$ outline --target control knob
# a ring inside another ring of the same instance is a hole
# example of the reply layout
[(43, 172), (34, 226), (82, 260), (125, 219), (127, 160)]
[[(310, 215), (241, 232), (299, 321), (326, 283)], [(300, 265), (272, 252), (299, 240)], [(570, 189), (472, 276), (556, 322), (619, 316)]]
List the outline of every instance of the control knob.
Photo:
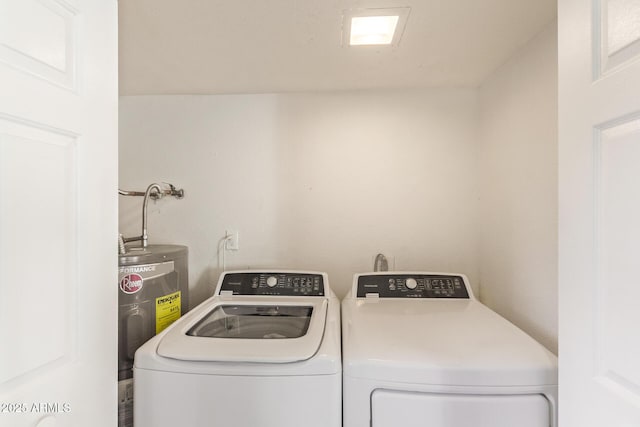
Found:
[(277, 278), (275, 276), (271, 276), (267, 278), (266, 283), (270, 288), (272, 288), (276, 286), (278, 282)]
[(412, 290), (416, 288), (417, 286), (417, 281), (413, 278), (409, 278), (407, 279), (406, 280), (405, 285), (407, 288)]

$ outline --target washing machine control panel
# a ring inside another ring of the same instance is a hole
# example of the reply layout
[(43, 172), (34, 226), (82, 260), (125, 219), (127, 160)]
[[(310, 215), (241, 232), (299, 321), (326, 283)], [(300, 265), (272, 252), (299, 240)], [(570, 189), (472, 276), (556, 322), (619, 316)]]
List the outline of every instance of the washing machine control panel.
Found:
[(371, 294), (381, 298), (442, 298), (469, 299), (469, 295), (462, 276), (448, 275), (393, 274), (383, 275), (363, 275), (358, 277), (357, 290), (357, 297), (366, 297)]
[(286, 296), (325, 296), (323, 276), (319, 274), (305, 274), (297, 273), (257, 272), (255, 273), (231, 273), (225, 275), (219, 293), (231, 291), (235, 295), (263, 295)]

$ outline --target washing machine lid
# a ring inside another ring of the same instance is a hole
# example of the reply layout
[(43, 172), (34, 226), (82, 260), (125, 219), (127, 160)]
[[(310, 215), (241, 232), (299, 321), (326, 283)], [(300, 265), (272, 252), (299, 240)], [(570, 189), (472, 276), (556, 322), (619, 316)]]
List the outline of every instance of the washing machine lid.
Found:
[(349, 297), (343, 301), (342, 319), (343, 323), (343, 369), (345, 376), (393, 382), (418, 384), (468, 386), (536, 386), (557, 384), (557, 357), (515, 326), (482, 304), (472, 299), (413, 299), (357, 298)]
[(327, 298), (308, 297), (215, 297), (202, 304), (171, 326), (160, 342), (157, 351), (160, 356), (187, 361), (285, 363), (303, 361), (311, 358), (318, 350), (322, 341), (326, 320), (328, 302)]
[(247, 304), (229, 303), (218, 305), (188, 331), (187, 335), (197, 337), (238, 339), (284, 339), (299, 338), (307, 333), (314, 307), (308, 306), (282, 306), (276, 303), (268, 304)]

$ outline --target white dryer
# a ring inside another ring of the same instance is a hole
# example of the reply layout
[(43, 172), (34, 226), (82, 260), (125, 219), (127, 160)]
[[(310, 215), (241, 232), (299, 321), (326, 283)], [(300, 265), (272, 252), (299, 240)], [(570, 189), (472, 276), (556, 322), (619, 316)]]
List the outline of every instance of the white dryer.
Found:
[(292, 271), (237, 271), (222, 273), (214, 295), (137, 350), (134, 362), (134, 426), (139, 427), (173, 427), (178, 426), (201, 427), (223, 426), (246, 427), (298, 427), (302, 426), (341, 427), (341, 378), (340, 303), (330, 288), (327, 275), (323, 273)]
[(352, 289), (342, 304), (343, 336), (343, 427), (557, 427), (557, 358), (525, 333), (475, 299), (466, 277), (460, 274), (413, 272), (384, 272), (355, 275)]

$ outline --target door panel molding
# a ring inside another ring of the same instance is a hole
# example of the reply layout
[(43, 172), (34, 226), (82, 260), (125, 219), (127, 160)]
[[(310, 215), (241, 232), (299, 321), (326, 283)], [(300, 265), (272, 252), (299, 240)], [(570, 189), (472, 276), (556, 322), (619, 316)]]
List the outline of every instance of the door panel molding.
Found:
[[(6, 114), (0, 114), (0, 214), (4, 220), (0, 224), (0, 279), (5, 285), (0, 290), (0, 321), (6, 326), (0, 329), (0, 342), (12, 344), (0, 356), (0, 392), (28, 382), (73, 361), (76, 353), (77, 298), (76, 291), (78, 279), (75, 272), (77, 262), (77, 155), (78, 135), (72, 132)], [(32, 258), (28, 268), (15, 267), (24, 263), (25, 258)], [(35, 216), (36, 211), (46, 211), (46, 216), (40, 219)], [(25, 218), (29, 226), (20, 228), (11, 225), (24, 223)]]
[(637, 285), (638, 279), (624, 272), (633, 271), (637, 261), (637, 245), (640, 240), (640, 225), (636, 225), (640, 216), (640, 172), (637, 167), (640, 162), (640, 112), (635, 112), (594, 127), (595, 243), (596, 302), (594, 315), (596, 336), (594, 353), (596, 362), (594, 377), (610, 391), (626, 399), (630, 398), (640, 403), (640, 369), (631, 356), (640, 352), (640, 341), (629, 337), (629, 332), (633, 324), (640, 324), (640, 315), (635, 304), (640, 297), (640, 289)]
[(598, 80), (626, 64), (637, 60), (640, 56), (640, 25), (640, 2), (633, 0), (592, 0), (592, 17), (593, 81)]
[[(77, 40), (77, 10), (67, 2), (60, 0), (6, 0), (3, 5), (7, 10), (0, 11), (0, 61), (16, 69), (28, 74), (42, 79), (52, 84), (73, 91), (77, 90), (76, 74)], [(30, 37), (24, 37), (25, 33)]]

